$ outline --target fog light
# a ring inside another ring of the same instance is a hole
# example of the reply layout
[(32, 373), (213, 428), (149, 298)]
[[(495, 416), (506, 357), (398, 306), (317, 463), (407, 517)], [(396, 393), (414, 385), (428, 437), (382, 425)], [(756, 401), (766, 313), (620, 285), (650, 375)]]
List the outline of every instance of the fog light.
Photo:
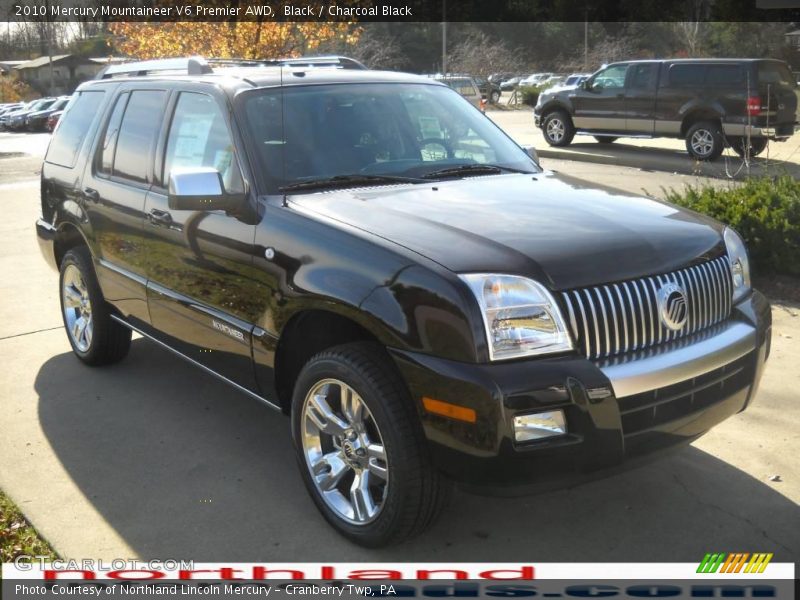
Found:
[(516, 442), (522, 442), (547, 438), (566, 434), (566, 426), (564, 414), (562, 410), (550, 411), (518, 416), (514, 417), (514, 434)]

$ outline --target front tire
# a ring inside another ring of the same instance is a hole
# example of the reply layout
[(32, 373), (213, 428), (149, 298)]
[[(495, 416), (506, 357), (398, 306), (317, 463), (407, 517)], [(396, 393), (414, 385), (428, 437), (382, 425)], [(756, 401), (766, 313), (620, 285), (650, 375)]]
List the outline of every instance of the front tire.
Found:
[(61, 261), (59, 282), (62, 316), (68, 339), (76, 356), (86, 364), (94, 366), (111, 364), (122, 360), (129, 351), (132, 331), (110, 318), (111, 312), (103, 297), (95, 275), (89, 250), (84, 246), (70, 249)]
[(575, 129), (570, 117), (564, 112), (559, 110), (549, 113), (544, 119), (542, 126), (545, 139), (550, 146), (561, 147), (569, 145), (574, 137), (575, 133)]
[(721, 155), (724, 149), (724, 139), (722, 133), (720, 123), (712, 121), (701, 121), (691, 126), (687, 132), (685, 140), (686, 148), (689, 154), (694, 158), (701, 161), (707, 161), (715, 159)]
[(490, 92), (489, 100), (491, 104), (497, 104), (500, 100), (501, 96), (501, 92), (497, 90), (494, 90)]
[(450, 484), (431, 466), (423, 433), (405, 388), (389, 359), (380, 347), (370, 344), (357, 343), (338, 346), (314, 356), (303, 368), (296, 383), (292, 403), (292, 433), (303, 482), (316, 505), (327, 521), (342, 535), (363, 546), (378, 547), (397, 542), (420, 533), (436, 519), (448, 499)]

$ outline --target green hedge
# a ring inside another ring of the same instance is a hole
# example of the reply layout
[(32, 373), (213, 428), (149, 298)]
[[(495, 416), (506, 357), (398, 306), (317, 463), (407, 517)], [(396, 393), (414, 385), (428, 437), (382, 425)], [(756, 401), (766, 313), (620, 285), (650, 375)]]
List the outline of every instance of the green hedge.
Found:
[(522, 86), (518, 88), (518, 93), (523, 104), (531, 106), (535, 106), (542, 91), (542, 88), (535, 86)]
[(754, 271), (759, 274), (780, 274), (800, 276), (800, 182), (787, 174), (776, 178), (752, 178), (735, 187), (718, 189), (709, 186), (688, 188), (685, 192), (666, 191), (666, 200), (710, 216), (731, 226), (743, 237), (747, 245)]

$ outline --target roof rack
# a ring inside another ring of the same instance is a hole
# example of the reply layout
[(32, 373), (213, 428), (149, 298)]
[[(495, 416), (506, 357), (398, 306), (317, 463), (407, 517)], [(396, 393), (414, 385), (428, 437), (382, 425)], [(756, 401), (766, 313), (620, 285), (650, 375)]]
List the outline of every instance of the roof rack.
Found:
[(262, 67), (267, 66), (310, 67), (315, 68), (320, 67), (367, 70), (366, 66), (355, 59), (343, 56), (332, 55), (324, 56), (270, 59), (220, 59), (216, 58), (206, 59), (200, 56), (185, 58), (158, 59), (110, 65), (97, 74), (96, 79), (110, 79), (116, 77), (144, 76), (157, 73), (169, 73), (193, 75), (199, 75), (210, 74), (214, 72), (212, 65), (223, 67)]

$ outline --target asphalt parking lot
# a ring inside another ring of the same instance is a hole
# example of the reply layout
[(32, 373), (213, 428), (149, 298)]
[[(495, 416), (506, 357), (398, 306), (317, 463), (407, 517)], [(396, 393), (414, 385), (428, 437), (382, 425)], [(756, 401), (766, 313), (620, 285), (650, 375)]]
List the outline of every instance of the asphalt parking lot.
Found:
[[(730, 419), (691, 446), (639, 469), (570, 489), (522, 498), (488, 498), (457, 492), (442, 519), (425, 536), (396, 547), (367, 551), (341, 539), (324, 521), (307, 496), (297, 472), (286, 418), (249, 399), (142, 339), (134, 340), (129, 358), (114, 367), (90, 370), (73, 357), (59, 319), (57, 275), (41, 260), (32, 226), (40, 211), (37, 165), (48, 139), (45, 135), (0, 134), (0, 263), (2, 267), (0, 317), (0, 485), (63, 557), (122, 558), (190, 558), (201, 561), (605, 561), (699, 561), (707, 551), (775, 552), (775, 561), (795, 561), (800, 555), (800, 474), (796, 463), (800, 452), (800, 370), (800, 306), (774, 305), (773, 352), (754, 407)], [(543, 159), (544, 166), (633, 193), (703, 181), (691, 176), (599, 164)]]

